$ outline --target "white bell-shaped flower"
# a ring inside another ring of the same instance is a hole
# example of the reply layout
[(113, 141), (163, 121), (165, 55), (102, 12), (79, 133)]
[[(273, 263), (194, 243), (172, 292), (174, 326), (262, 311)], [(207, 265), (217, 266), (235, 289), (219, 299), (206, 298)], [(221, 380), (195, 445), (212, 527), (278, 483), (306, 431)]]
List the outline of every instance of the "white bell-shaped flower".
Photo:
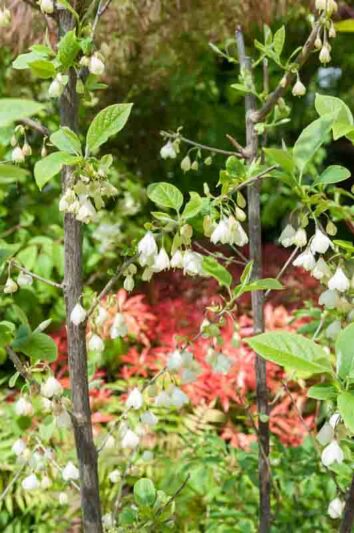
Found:
[(11, 449), (13, 453), (17, 456), (23, 455), (22, 454), (26, 448), (26, 445), (24, 441), (20, 438), (21, 439), (17, 439), (14, 444), (13, 444)]
[(124, 449), (134, 449), (139, 445), (140, 439), (138, 435), (133, 431), (129, 429), (125, 432), (121, 442), (121, 447)]
[(329, 309), (333, 309), (337, 306), (339, 299), (339, 297), (336, 291), (334, 290), (327, 289), (326, 291), (322, 292), (319, 298), (319, 304), (324, 306)]
[(102, 76), (105, 70), (105, 66), (102, 60), (95, 54), (90, 58), (88, 68), (91, 74), (93, 74), (97, 76)]
[(108, 312), (103, 306), (99, 306), (98, 309), (97, 317), (95, 318), (95, 322), (97, 326), (101, 326), (104, 325), (104, 324), (109, 317), (109, 313)]
[(202, 264), (203, 256), (193, 251), (189, 250), (184, 253), (183, 260), (183, 264), (184, 272), (192, 276), (197, 275), (201, 275), (203, 272)]
[(41, 390), (40, 388), (41, 395), (49, 399), (55, 396), (61, 395), (63, 391), (62, 385), (60, 383), (57, 379), (51, 376), (41, 385)]
[(232, 216), (230, 216), (228, 220), (229, 229), (230, 235), (229, 244), (233, 244), (241, 247), (245, 246), (248, 242), (248, 237), (241, 224), (241, 223)]
[(156, 425), (158, 421), (158, 418), (150, 411), (146, 411), (141, 415), (140, 419), (143, 424), (147, 425), (152, 427)]
[(176, 350), (169, 354), (169, 355), (167, 359), (167, 369), (172, 372), (178, 371), (182, 366), (183, 364), (183, 359), (180, 351)]
[(36, 475), (32, 473), (32, 474), (23, 479), (21, 485), (24, 490), (29, 491), (35, 490), (40, 487), (40, 484), (38, 479)]
[(121, 313), (117, 313), (114, 318), (112, 326), (110, 330), (110, 335), (112, 339), (113, 339), (126, 336), (128, 333), (128, 328), (125, 319), (124, 315)]
[(39, 6), (41, 11), (46, 14), (52, 14), (54, 11), (54, 5), (52, 0), (39, 0)]
[(51, 83), (48, 89), (48, 96), (51, 98), (58, 98), (63, 94), (65, 87), (65, 86), (57, 76)]
[(173, 387), (170, 393), (169, 392), (170, 398), (170, 402), (171, 406), (178, 408), (182, 408), (185, 404), (189, 403), (189, 399), (186, 395), (179, 387), (175, 386), (173, 386)]
[(345, 502), (340, 499), (341, 498), (336, 497), (329, 503), (328, 510), (328, 515), (333, 519), (337, 519), (341, 517), (345, 506)]
[(311, 275), (315, 278), (319, 280), (323, 279), (325, 277), (330, 277), (331, 273), (331, 272), (327, 264), (321, 256), (316, 263), (315, 266), (311, 272)]
[(34, 410), (32, 405), (29, 401), (22, 397), (20, 398), (19, 398), (15, 404), (15, 412), (17, 416), (25, 416), (29, 417), (33, 415)]
[(69, 503), (69, 499), (67, 494), (64, 492), (60, 492), (58, 496), (58, 501), (60, 505), (67, 505)]
[(301, 267), (308, 271), (312, 270), (315, 266), (316, 265), (316, 261), (313, 255), (309, 249), (308, 249), (303, 252), (293, 261), (293, 265), (299, 267)]
[(310, 247), (311, 251), (313, 254), (318, 253), (322, 254), (326, 253), (329, 248), (329, 247), (333, 247), (331, 240), (327, 237), (327, 235), (318, 228), (317, 228), (314, 236), (311, 242)]
[(350, 282), (341, 267), (338, 266), (336, 271), (334, 275), (329, 279), (328, 284), (329, 289), (334, 290), (336, 290), (340, 292), (344, 292), (348, 290), (350, 286)]
[(293, 96), (300, 97), (304, 96), (306, 93), (306, 88), (304, 84), (302, 83), (300, 79), (299, 78), (293, 87), (292, 92)]
[(163, 146), (162, 147), (160, 151), (160, 154), (163, 159), (167, 159), (169, 158), (174, 159), (177, 157), (177, 153), (173, 143), (170, 141), (169, 141)]
[(153, 235), (151, 231), (148, 231), (142, 239), (138, 243), (137, 247), (139, 255), (139, 261), (141, 266), (145, 266), (150, 263), (151, 263), (154, 256), (158, 253), (158, 249), (157, 244)]
[(86, 312), (84, 308), (82, 307), (80, 303), (77, 303), (74, 307), (71, 312), (70, 317), (71, 322), (77, 326), (78, 325), (85, 321), (86, 317)]
[(171, 259), (170, 264), (171, 268), (183, 268), (183, 253), (179, 250), (177, 250), (173, 255)]
[(163, 390), (156, 396), (155, 401), (155, 405), (158, 407), (164, 407), (166, 408), (171, 406), (171, 399), (169, 394), (164, 390)]
[(333, 428), (330, 424), (326, 422), (321, 428), (317, 435), (316, 436), (317, 441), (323, 446), (325, 446), (328, 444), (333, 440), (334, 436), (334, 432)]
[(230, 235), (229, 226), (226, 219), (221, 219), (215, 228), (211, 235), (210, 240), (213, 244), (221, 243), (224, 244), (228, 243), (230, 240)]
[(77, 467), (70, 461), (66, 464), (66, 465), (62, 471), (62, 477), (64, 481), (77, 480), (79, 479), (79, 471)]
[(95, 334), (93, 334), (90, 338), (88, 344), (88, 349), (91, 351), (98, 352), (100, 353), (104, 351), (105, 345), (103, 340), (99, 335)]
[(331, 443), (326, 446), (322, 452), (321, 459), (323, 465), (328, 467), (335, 463), (342, 463), (344, 459), (344, 454), (337, 441), (334, 439)]
[(60, 414), (59, 414), (55, 417), (55, 421), (58, 428), (69, 429), (71, 428), (72, 424), (71, 418), (68, 412), (64, 409), (65, 410), (62, 410)]
[(143, 396), (139, 390), (139, 389), (135, 387), (129, 394), (127, 399), (126, 402), (126, 406), (127, 408), (131, 408), (137, 410), (141, 408), (143, 406), (144, 402)]
[(296, 231), (292, 225), (289, 224), (288, 223), (282, 232), (279, 238), (279, 241), (282, 246), (287, 248), (288, 247), (293, 245), (294, 244), (294, 240), (296, 233)]
[(120, 482), (121, 478), (121, 474), (119, 470), (116, 469), (109, 473), (108, 477), (111, 482), (112, 483), (116, 483)]
[(307, 242), (307, 237), (306, 230), (303, 228), (298, 228), (296, 232), (294, 238), (294, 245), (300, 248), (306, 246)]
[(41, 480), (40, 485), (41, 489), (45, 490), (51, 487), (52, 483), (51, 479), (47, 476), (44, 476)]
[(23, 163), (25, 160), (25, 156), (22, 149), (18, 146), (14, 148), (11, 155), (11, 158), (14, 163)]
[(335, 429), (339, 422), (341, 417), (339, 413), (335, 413), (332, 415), (331, 416), (329, 420), (329, 423), (333, 429)]
[(95, 219), (96, 215), (96, 211), (90, 199), (87, 198), (82, 201), (80, 201), (80, 207), (75, 218), (79, 221), (87, 224), (91, 222)]
[(339, 320), (334, 320), (336, 321), (331, 322), (327, 328), (326, 329), (325, 333), (327, 338), (334, 339), (337, 337), (341, 330), (341, 321)]
[(170, 265), (169, 257), (165, 249), (161, 247), (161, 249), (157, 255), (155, 256), (154, 261), (152, 268), (154, 272), (161, 272), (161, 271), (169, 269)]
[(23, 287), (32, 285), (33, 281), (33, 279), (31, 275), (23, 272), (21, 271), (16, 280), (19, 287)]

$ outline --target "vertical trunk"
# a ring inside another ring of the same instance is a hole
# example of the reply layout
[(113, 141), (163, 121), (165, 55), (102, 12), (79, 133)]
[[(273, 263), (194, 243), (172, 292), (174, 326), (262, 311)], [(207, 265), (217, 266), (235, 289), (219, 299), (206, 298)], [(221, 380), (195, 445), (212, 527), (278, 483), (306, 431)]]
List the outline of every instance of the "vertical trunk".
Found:
[(354, 521), (354, 476), (353, 476), (350, 488), (349, 488), (347, 496), (346, 501), (343, 518), (340, 528), (340, 533), (352, 533), (353, 529)]
[[(71, 311), (82, 295), (82, 244), (81, 225), (72, 214), (65, 214), (64, 221), (64, 283), (70, 378), (72, 393), (72, 403), (73, 425), (80, 475), (80, 489), (83, 524), (83, 532), (88, 533), (102, 533), (97, 464), (97, 453), (93, 439), (89, 398), (87, 367), (86, 338), (85, 325), (75, 326), (70, 320)], [(78, 100), (76, 90), (76, 74), (74, 69), (70, 69), (68, 85), (60, 100), (60, 112), (61, 124), (77, 132), (78, 112)], [(72, 16), (65, 10), (59, 17), (59, 31), (61, 36), (73, 27)], [(71, 167), (66, 167), (63, 172), (62, 179), (63, 191), (67, 187), (71, 179)]]
[[(260, 513), (259, 532), (264, 533), (270, 531), (270, 478), (269, 455), (269, 422), (265, 419), (259, 419), (259, 480), (260, 502)], [(250, 257), (253, 262), (252, 279), (260, 279), (262, 275), (262, 250), (260, 204), (260, 183), (256, 182), (247, 188), (248, 202), (249, 239)], [(256, 100), (252, 94), (248, 94), (245, 99), (246, 121), (246, 146), (249, 164), (257, 158), (258, 146), (258, 138), (251, 115), (256, 111)], [(259, 415), (268, 415), (269, 410), (268, 403), (268, 395), (266, 377), (266, 362), (257, 355), (255, 363), (257, 407)], [(264, 329), (263, 291), (254, 291), (252, 295), (253, 328), (255, 334), (263, 333)], [(242, 31), (238, 29), (236, 33), (236, 39), (239, 59), (241, 67), (247, 74), (247, 79), (252, 80), (252, 68), (250, 60), (246, 55)]]

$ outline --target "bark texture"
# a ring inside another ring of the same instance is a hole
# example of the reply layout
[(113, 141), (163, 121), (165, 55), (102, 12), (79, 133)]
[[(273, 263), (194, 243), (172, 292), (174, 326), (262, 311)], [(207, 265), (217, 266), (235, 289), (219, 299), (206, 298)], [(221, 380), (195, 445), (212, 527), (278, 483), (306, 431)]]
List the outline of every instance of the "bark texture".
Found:
[[(88, 533), (101, 533), (102, 529), (97, 464), (97, 451), (94, 444), (92, 429), (88, 382), (86, 342), (86, 324), (74, 325), (70, 320), (70, 315), (73, 308), (80, 299), (82, 292), (82, 242), (81, 225), (72, 214), (65, 214), (64, 221), (64, 290), (66, 310), (69, 367), (72, 397), (72, 415), (74, 434), (80, 474), (80, 490), (83, 526), (83, 532)], [(77, 132), (78, 125), (78, 99), (76, 91), (76, 74), (74, 69), (69, 70), (69, 82), (60, 100), (60, 111), (61, 125), (66, 126)], [(73, 28), (72, 16), (64, 10), (59, 17), (59, 34), (63, 35)], [(66, 189), (72, 178), (72, 172), (70, 167), (65, 167), (62, 174), (62, 189)]]
[(351, 485), (348, 491), (342, 522), (340, 528), (340, 533), (352, 533), (354, 524), (354, 475), (352, 479)]
[[(258, 429), (259, 453), (259, 477), (260, 507), (259, 532), (264, 533), (270, 531), (271, 516), (270, 505), (270, 475), (269, 452), (269, 425), (268, 421), (259, 420)], [(262, 278), (262, 241), (260, 207), (260, 182), (259, 180), (248, 186), (247, 194), (248, 200), (248, 214), (250, 258), (253, 262), (252, 279), (256, 280)], [(250, 93), (245, 96), (246, 124), (246, 149), (249, 164), (257, 158), (258, 150), (258, 137), (252, 117), (256, 110), (256, 101), (254, 95)], [(266, 375), (266, 361), (257, 355), (255, 363), (257, 407), (259, 415), (268, 415), (269, 411)], [(264, 331), (264, 295), (262, 291), (253, 291), (252, 296), (253, 330), (255, 335)], [(246, 54), (242, 31), (238, 28), (236, 32), (236, 39), (240, 64), (243, 71), (247, 73), (247, 78), (252, 84), (252, 69), (250, 59)]]

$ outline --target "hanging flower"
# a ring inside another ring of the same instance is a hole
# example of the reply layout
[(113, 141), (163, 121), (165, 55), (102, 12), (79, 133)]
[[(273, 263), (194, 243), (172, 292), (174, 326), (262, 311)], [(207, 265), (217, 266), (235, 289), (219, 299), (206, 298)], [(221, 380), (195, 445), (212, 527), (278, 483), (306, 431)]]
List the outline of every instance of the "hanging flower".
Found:
[(177, 250), (173, 255), (171, 259), (170, 264), (171, 268), (183, 268), (183, 253), (179, 250)]
[(77, 326), (86, 320), (86, 312), (84, 308), (82, 307), (80, 303), (77, 303), (72, 310), (70, 315), (70, 319), (73, 324)]
[(39, 0), (39, 2), (38, 3), (41, 11), (46, 14), (52, 14), (54, 11), (54, 5), (52, 0)]
[(33, 408), (32, 404), (27, 400), (26, 399), (21, 397), (15, 404), (15, 412), (17, 416), (23, 416), (28, 417), (32, 416), (34, 411)]
[(13, 444), (11, 449), (13, 453), (17, 456), (21, 456), (26, 448), (26, 445), (24, 441), (21, 439), (17, 439), (14, 444)]
[(158, 252), (158, 248), (154, 236), (149, 230), (145, 235), (139, 242), (137, 246), (139, 255), (139, 261), (142, 267), (149, 264), (154, 257)]
[(328, 467), (335, 463), (342, 463), (344, 459), (344, 454), (337, 441), (333, 440), (330, 444), (325, 447), (322, 453), (321, 458), (322, 464), (327, 467)]
[(300, 228), (296, 231), (293, 242), (297, 247), (301, 248), (307, 245), (307, 235), (305, 229), (301, 228)]
[(183, 260), (183, 264), (184, 272), (190, 275), (200, 275), (204, 272), (202, 266), (203, 256), (197, 253), (190, 250), (188, 250), (184, 253)]
[(333, 290), (337, 290), (340, 292), (344, 292), (348, 290), (350, 286), (350, 282), (341, 267), (338, 266), (336, 271), (334, 275), (332, 276), (328, 282), (328, 285), (329, 289)]
[(177, 350), (176, 350), (169, 354), (167, 361), (167, 369), (172, 372), (177, 371), (182, 367), (183, 363), (183, 359), (181, 354), (182, 353)]
[(19, 287), (29, 286), (32, 285), (33, 281), (33, 279), (31, 275), (23, 272), (21, 271), (16, 280)]
[(64, 481), (77, 480), (79, 479), (79, 471), (77, 467), (76, 467), (70, 460), (62, 471), (62, 477)]
[(226, 220), (227, 219), (221, 219), (215, 228), (210, 238), (210, 240), (213, 244), (217, 244), (219, 242), (223, 244), (225, 244), (229, 242), (231, 237), (228, 224)]
[(163, 159), (167, 159), (169, 158), (174, 159), (177, 157), (177, 153), (175, 149), (174, 144), (170, 141), (169, 141), (161, 148), (160, 153), (160, 154)]
[(164, 270), (169, 269), (170, 265), (169, 257), (165, 249), (161, 248), (160, 252), (155, 256), (154, 261), (152, 268), (154, 272), (160, 272)]
[(140, 418), (142, 423), (147, 425), (150, 426), (154, 426), (157, 424), (158, 420), (158, 419), (151, 411), (147, 411), (143, 413)]
[(299, 77), (298, 79), (294, 86), (293, 87), (292, 92), (293, 96), (300, 97), (304, 96), (306, 93), (306, 88), (305, 86), (301, 81)]
[(49, 399), (55, 396), (61, 395), (63, 390), (62, 386), (59, 381), (55, 378), (53, 377), (49, 377), (46, 381), (46, 382), (41, 385), (41, 390), (40, 388), (41, 395)]
[(22, 150), (21, 147), (18, 146), (14, 148), (11, 155), (11, 158), (14, 163), (23, 163), (25, 160), (25, 155)]
[(129, 394), (129, 395), (126, 401), (126, 406), (127, 408), (131, 408), (136, 410), (140, 409), (143, 405), (144, 402), (143, 397), (141, 393), (138, 388), (134, 388)]
[(339, 298), (337, 292), (334, 290), (327, 289), (326, 291), (322, 292), (319, 298), (319, 304), (324, 306), (329, 309), (333, 309), (337, 306)]
[(10, 294), (15, 292), (18, 290), (18, 286), (16, 282), (9, 277), (6, 282), (4, 287), (3, 292), (6, 294)]
[(109, 480), (113, 483), (118, 483), (121, 479), (121, 474), (119, 470), (113, 470), (108, 476)]
[(128, 330), (126, 322), (123, 314), (121, 313), (117, 313), (114, 318), (112, 326), (110, 330), (110, 335), (112, 339), (118, 338), (119, 337), (123, 337), (128, 334)]
[(100, 353), (104, 351), (105, 346), (104, 342), (101, 337), (96, 334), (93, 334), (90, 338), (89, 342), (88, 343), (88, 349), (91, 351), (98, 352)]
[(103, 62), (97, 54), (94, 54), (90, 59), (89, 61), (88, 68), (91, 74), (98, 76), (99, 76), (103, 75), (105, 68), (105, 66)]
[(327, 264), (322, 257), (320, 257), (315, 266), (311, 272), (311, 275), (315, 278), (319, 280), (320, 280), (325, 277), (330, 277), (331, 273), (331, 272)]
[(139, 445), (140, 439), (138, 435), (133, 431), (129, 429), (125, 432), (125, 433), (122, 439), (121, 444), (122, 448), (125, 449), (134, 449)]
[(314, 257), (310, 250), (308, 249), (303, 252), (293, 261), (293, 265), (299, 267), (301, 267), (308, 271), (312, 270), (315, 266), (316, 262)]
[(334, 432), (333, 428), (330, 424), (326, 422), (321, 428), (317, 435), (316, 434), (316, 438), (318, 441), (322, 446), (326, 446), (328, 444), (333, 440), (334, 436)]
[(34, 474), (32, 474), (23, 479), (23, 480), (21, 484), (22, 488), (27, 491), (31, 491), (36, 489), (39, 488), (40, 484), (36, 475)]
[(296, 234), (296, 230), (294, 229), (292, 225), (288, 224), (284, 229), (281, 234), (279, 238), (279, 243), (286, 248), (293, 245), (294, 243), (294, 239)]
[(337, 496), (336, 498), (332, 500), (329, 504), (328, 509), (328, 515), (333, 519), (337, 519), (341, 517), (346, 503), (339, 498)]
[(322, 254), (326, 253), (329, 247), (333, 247), (331, 240), (318, 228), (317, 228), (314, 236), (311, 242), (310, 247), (311, 251), (313, 254), (318, 253)]

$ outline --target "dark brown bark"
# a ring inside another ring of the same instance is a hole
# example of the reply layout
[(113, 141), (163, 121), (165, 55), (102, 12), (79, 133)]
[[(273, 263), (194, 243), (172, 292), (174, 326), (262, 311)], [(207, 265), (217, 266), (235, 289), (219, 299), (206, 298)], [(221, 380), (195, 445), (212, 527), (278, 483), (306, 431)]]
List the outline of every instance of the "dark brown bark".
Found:
[(340, 533), (352, 533), (354, 524), (354, 476), (353, 474), (352, 482), (347, 494), (344, 512), (342, 522), (340, 528)]
[[(269, 452), (269, 425), (268, 421), (259, 420), (258, 430), (259, 448), (259, 475), (260, 509), (259, 532), (264, 533), (270, 531), (271, 514), (270, 509), (270, 475)], [(248, 186), (247, 192), (248, 200), (248, 217), (250, 257), (253, 262), (252, 279), (256, 280), (262, 278), (262, 247), (260, 205), (260, 180)], [(249, 163), (257, 159), (258, 147), (258, 137), (252, 117), (256, 110), (256, 100), (252, 94), (247, 94), (245, 98), (246, 120), (246, 151)], [(256, 390), (258, 414), (263, 416), (269, 413), (267, 384), (266, 379), (266, 361), (257, 355), (255, 364), (256, 378)], [(255, 335), (264, 331), (264, 296), (262, 291), (253, 291), (252, 296), (253, 330)], [(246, 54), (242, 31), (239, 28), (236, 32), (236, 39), (241, 70), (247, 71), (247, 78), (252, 81), (252, 69), (250, 60)]]
[[(83, 529), (84, 533), (101, 533), (102, 529), (97, 464), (97, 451), (94, 444), (92, 429), (88, 382), (85, 322), (77, 327), (70, 320), (70, 315), (73, 308), (79, 301), (82, 294), (82, 242), (81, 225), (72, 214), (65, 214), (64, 221), (64, 291), (66, 310), (69, 367), (72, 399), (72, 416), (75, 442), (80, 474), (80, 489)], [(61, 125), (69, 127), (77, 132), (78, 112), (78, 99), (76, 91), (76, 73), (72, 68), (69, 73), (69, 82), (60, 100), (60, 111)], [(60, 36), (74, 27), (72, 18), (67, 11), (63, 11), (59, 17)], [(62, 187), (64, 191), (71, 179), (71, 167), (66, 167), (62, 174)]]

